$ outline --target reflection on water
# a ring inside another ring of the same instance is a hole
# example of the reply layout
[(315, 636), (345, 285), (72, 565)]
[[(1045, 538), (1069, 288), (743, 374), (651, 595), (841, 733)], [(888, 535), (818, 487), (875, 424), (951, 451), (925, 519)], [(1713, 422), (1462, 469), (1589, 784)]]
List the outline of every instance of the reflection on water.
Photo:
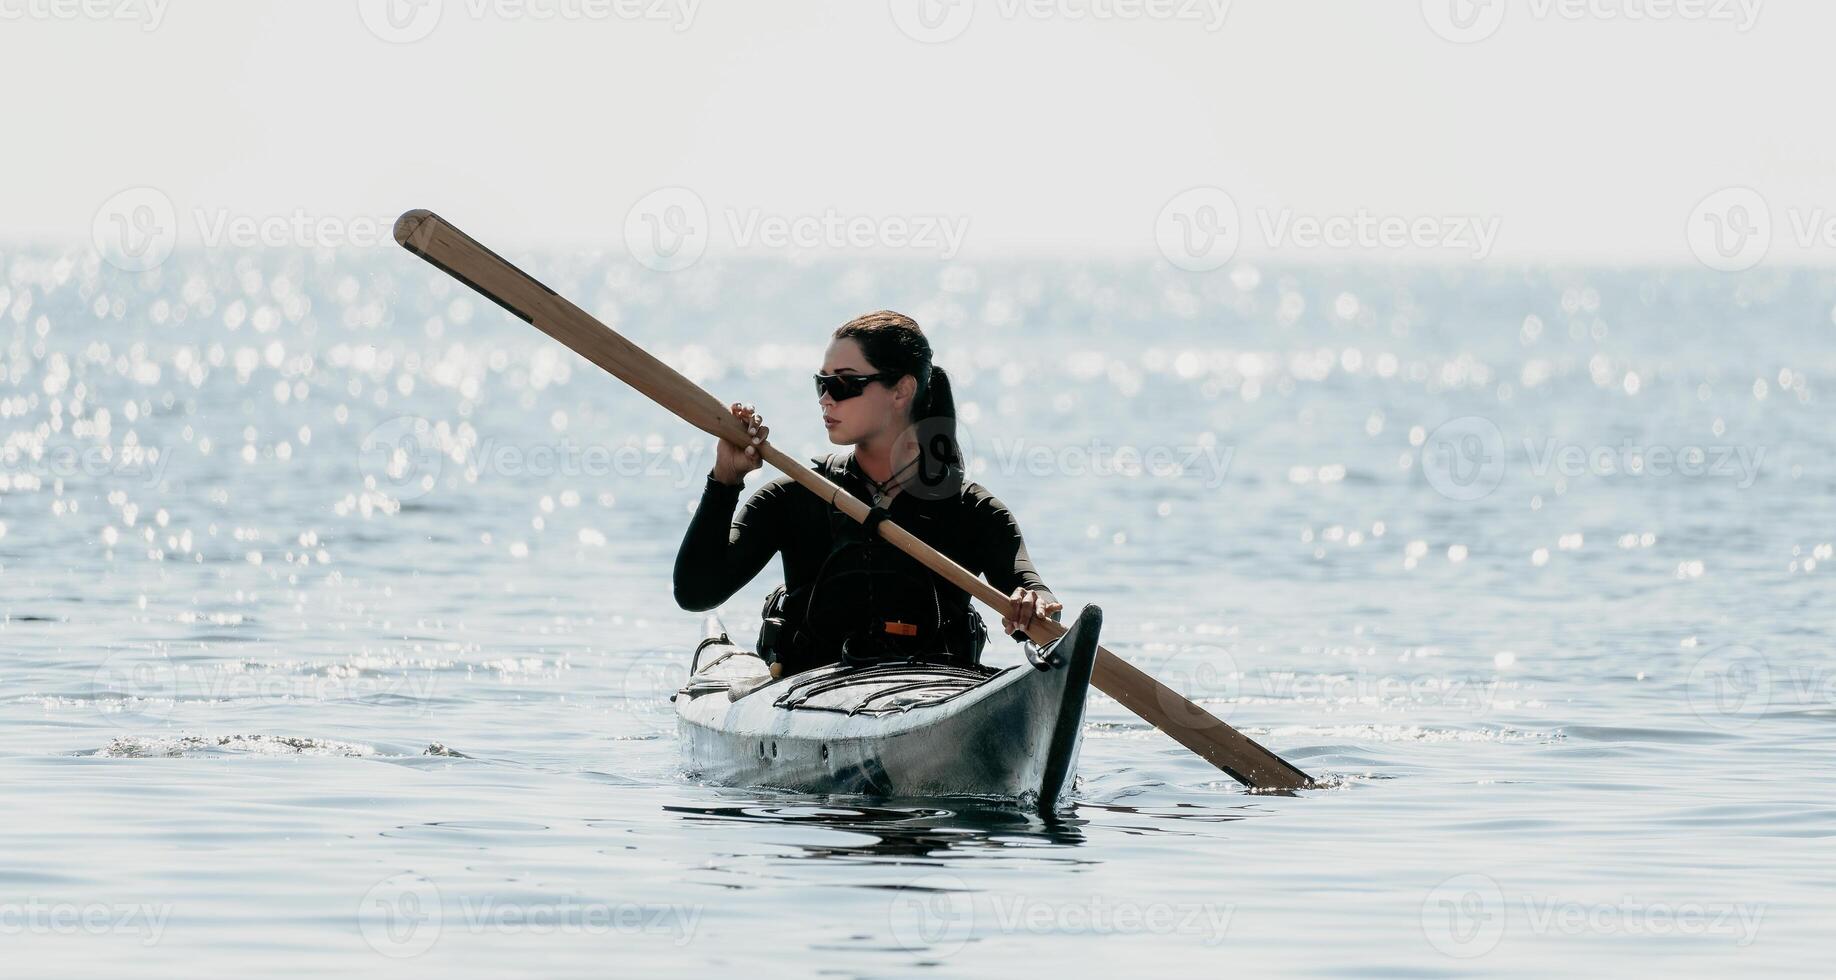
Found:
[(663, 808), (691, 823), (708, 820), (766, 826), (812, 827), (835, 831), (868, 843), (803, 843), (799, 857), (808, 859), (941, 858), (953, 851), (972, 851), (1005, 848), (1028, 848), (1030, 859), (1072, 861), (1072, 857), (1043, 854), (1034, 849), (1045, 847), (1075, 847), (1084, 843), (1081, 819), (1061, 814), (1043, 814), (1010, 807), (969, 805), (956, 801), (926, 807), (906, 800), (899, 805), (852, 803), (844, 798), (828, 798), (819, 803), (771, 802), (722, 806), (671, 805)]

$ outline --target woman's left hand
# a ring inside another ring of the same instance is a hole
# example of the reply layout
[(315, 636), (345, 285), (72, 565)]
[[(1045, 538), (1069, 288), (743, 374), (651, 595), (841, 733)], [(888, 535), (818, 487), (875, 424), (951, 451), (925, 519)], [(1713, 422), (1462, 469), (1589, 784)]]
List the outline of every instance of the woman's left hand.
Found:
[(1011, 609), (1002, 619), (1002, 630), (1011, 636), (1017, 631), (1024, 632), (1037, 619), (1050, 619), (1062, 609), (1062, 603), (1047, 598), (1047, 594), (1018, 586), (1009, 597)]

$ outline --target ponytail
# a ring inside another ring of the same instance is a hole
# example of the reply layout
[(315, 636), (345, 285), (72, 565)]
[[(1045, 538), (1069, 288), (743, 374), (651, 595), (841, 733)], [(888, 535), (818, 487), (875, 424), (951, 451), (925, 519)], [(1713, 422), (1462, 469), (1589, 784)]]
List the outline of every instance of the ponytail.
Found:
[(934, 461), (962, 470), (966, 466), (958, 439), (956, 413), (951, 385), (946, 371), (940, 366), (932, 365), (913, 414), (913, 422), (919, 429), (922, 451), (928, 463)]

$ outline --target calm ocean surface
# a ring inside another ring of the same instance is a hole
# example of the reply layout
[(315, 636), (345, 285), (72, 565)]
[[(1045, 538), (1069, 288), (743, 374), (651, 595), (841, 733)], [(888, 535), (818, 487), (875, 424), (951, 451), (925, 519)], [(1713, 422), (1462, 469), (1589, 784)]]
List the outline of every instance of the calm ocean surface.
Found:
[[(1165, 969), (1339, 975), (1549, 974), (1557, 969), (1710, 973), (1826, 970), (1836, 862), (1836, 559), (1835, 276), (1804, 271), (1233, 269), (1205, 277), (1153, 265), (717, 263), (662, 277), (614, 256), (523, 255), (524, 267), (726, 399), (756, 401), (785, 450), (828, 452), (807, 378), (833, 325), (881, 306), (917, 316), (953, 375), (977, 477), (1014, 508), (1047, 580), (1068, 604), (1105, 607), (1105, 642), (1329, 784), (1292, 798), (1252, 795), (1099, 695), (1092, 700), (1074, 806), (1052, 820), (996, 809), (821, 799), (699, 786), (680, 773), (671, 704), (700, 624), (671, 601), (670, 563), (712, 457), (712, 441), (402, 251), (180, 253), (151, 273), (125, 273), (78, 252), (0, 252), (0, 766), (10, 812), (0, 868), (0, 929), (12, 968), (144, 976), (386, 974), (472, 976), (706, 969), (766, 975), (984, 975)], [(721, 611), (748, 638), (776, 564)]]

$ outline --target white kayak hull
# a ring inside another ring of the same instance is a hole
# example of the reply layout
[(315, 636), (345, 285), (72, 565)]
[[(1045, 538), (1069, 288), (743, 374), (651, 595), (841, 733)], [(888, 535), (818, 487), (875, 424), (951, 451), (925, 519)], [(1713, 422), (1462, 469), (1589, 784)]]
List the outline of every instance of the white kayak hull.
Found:
[(716, 620), (696, 656), (697, 671), (676, 698), (679, 736), (689, 775), (714, 784), (772, 788), (811, 793), (909, 797), (997, 798), (1050, 808), (1069, 792), (1081, 739), (1084, 709), (1101, 621), (1101, 610), (1090, 605), (1051, 650), (1050, 667), (1024, 664), (994, 673), (924, 665), (892, 665), (870, 668), (825, 667), (771, 682), (763, 660), (727, 641)]

